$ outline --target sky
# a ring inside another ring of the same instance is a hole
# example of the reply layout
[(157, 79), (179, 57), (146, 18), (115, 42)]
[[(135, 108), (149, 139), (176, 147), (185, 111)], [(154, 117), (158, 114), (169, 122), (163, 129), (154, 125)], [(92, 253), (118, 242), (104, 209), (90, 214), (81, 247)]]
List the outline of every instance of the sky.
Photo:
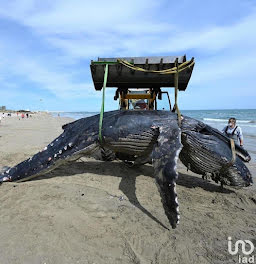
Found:
[[(82, 0), (8, 0), (0, 0), (0, 105), (6, 105), (8, 109), (20, 109), (62, 111), (99, 111), (101, 103), (101, 92), (96, 92), (93, 85), (89, 66), (91, 60), (95, 60), (99, 57), (150, 56), (182, 55), (186, 54), (187, 58), (195, 57), (195, 67), (187, 91), (179, 93), (179, 109), (256, 109), (256, 72), (255, 68), (256, 52), (256, 0), (182, 0), (176, 1), (166, 0), (129, 0), (125, 1), (107, 0), (96, 0), (92, 1)], [(107, 89), (105, 109), (110, 110), (117, 109), (117, 102), (113, 100), (114, 89)], [(174, 91), (169, 89), (172, 100)]]

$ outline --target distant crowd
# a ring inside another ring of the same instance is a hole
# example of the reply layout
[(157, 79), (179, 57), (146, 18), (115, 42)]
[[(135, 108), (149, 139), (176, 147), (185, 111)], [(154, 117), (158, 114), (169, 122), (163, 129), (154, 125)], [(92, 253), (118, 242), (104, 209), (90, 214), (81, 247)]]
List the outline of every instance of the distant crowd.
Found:
[[(17, 116), (19, 120), (21, 120), (25, 118), (31, 118), (32, 116), (32, 115), (28, 113), (18, 112), (17, 111), (16, 116)], [(2, 115), (0, 115), (0, 124), (2, 120), (7, 117), (12, 117), (16, 114), (14, 113), (2, 113)]]

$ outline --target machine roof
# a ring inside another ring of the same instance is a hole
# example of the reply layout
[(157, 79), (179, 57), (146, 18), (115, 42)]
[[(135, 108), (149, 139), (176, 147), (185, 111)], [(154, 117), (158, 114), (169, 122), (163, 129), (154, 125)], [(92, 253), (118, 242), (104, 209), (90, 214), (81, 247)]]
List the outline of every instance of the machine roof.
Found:
[[(175, 62), (177, 58), (179, 65), (187, 61), (186, 59), (186, 55), (183, 56), (164, 56), (142, 57), (134, 57), (112, 58), (100, 58), (96, 61), (91, 61), (91, 65), (90, 65), (92, 77), (94, 84), (96, 90), (101, 90), (103, 85), (104, 74), (105, 66), (104, 62), (109, 63), (109, 68), (107, 82), (107, 87), (128, 88), (150, 88), (173, 87), (175, 86), (174, 79), (174, 74), (161, 74), (149, 72), (144, 72), (131, 69), (125, 66), (120, 63), (118, 63), (118, 59), (122, 59), (131, 63), (135, 66), (148, 70), (152, 70), (156, 71), (169, 69), (175, 67)], [(194, 65), (179, 73), (179, 90), (185, 90), (191, 77)]]

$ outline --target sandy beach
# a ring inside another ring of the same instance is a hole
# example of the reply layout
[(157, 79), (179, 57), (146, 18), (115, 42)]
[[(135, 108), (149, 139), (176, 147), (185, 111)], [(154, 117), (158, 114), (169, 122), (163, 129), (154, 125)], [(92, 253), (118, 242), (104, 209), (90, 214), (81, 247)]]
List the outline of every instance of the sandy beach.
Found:
[[(87, 158), (83, 158), (75, 162), (66, 164), (39, 178), (24, 183), (5, 183), (0, 186), (0, 264), (53, 264), (75, 263), (86, 264), (124, 264), (132, 263), (136, 264), (205, 263), (238, 263), (238, 257), (229, 255), (227, 248), (227, 239), (230, 235), (234, 241), (241, 239), (250, 239), (256, 246), (256, 199), (255, 186), (238, 190), (227, 187), (223, 190), (212, 181), (205, 181), (199, 176), (189, 172), (179, 163), (179, 176), (177, 188), (182, 220), (176, 230), (172, 230), (163, 209), (158, 191), (154, 181), (152, 165), (145, 165), (138, 168), (128, 168), (121, 162), (103, 162)], [(72, 119), (53, 117), (47, 114), (36, 114), (31, 118), (20, 120), (16, 117), (4, 118), (0, 125), (0, 166), (12, 166), (33, 155), (44, 147), (62, 132), (61, 126)], [(256, 171), (256, 163), (249, 163), (249, 167), (255, 179)]]

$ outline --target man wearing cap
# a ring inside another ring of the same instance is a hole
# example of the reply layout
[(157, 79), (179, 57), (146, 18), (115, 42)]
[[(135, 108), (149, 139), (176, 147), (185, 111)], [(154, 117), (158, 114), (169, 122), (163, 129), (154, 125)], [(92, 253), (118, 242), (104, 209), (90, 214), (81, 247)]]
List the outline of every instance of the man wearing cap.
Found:
[(243, 145), (243, 140), (242, 129), (238, 126), (236, 124), (236, 119), (234, 118), (230, 118), (228, 122), (228, 125), (223, 128), (222, 132), (227, 136), (230, 138), (234, 139), (235, 143), (240, 143), (241, 148)]

